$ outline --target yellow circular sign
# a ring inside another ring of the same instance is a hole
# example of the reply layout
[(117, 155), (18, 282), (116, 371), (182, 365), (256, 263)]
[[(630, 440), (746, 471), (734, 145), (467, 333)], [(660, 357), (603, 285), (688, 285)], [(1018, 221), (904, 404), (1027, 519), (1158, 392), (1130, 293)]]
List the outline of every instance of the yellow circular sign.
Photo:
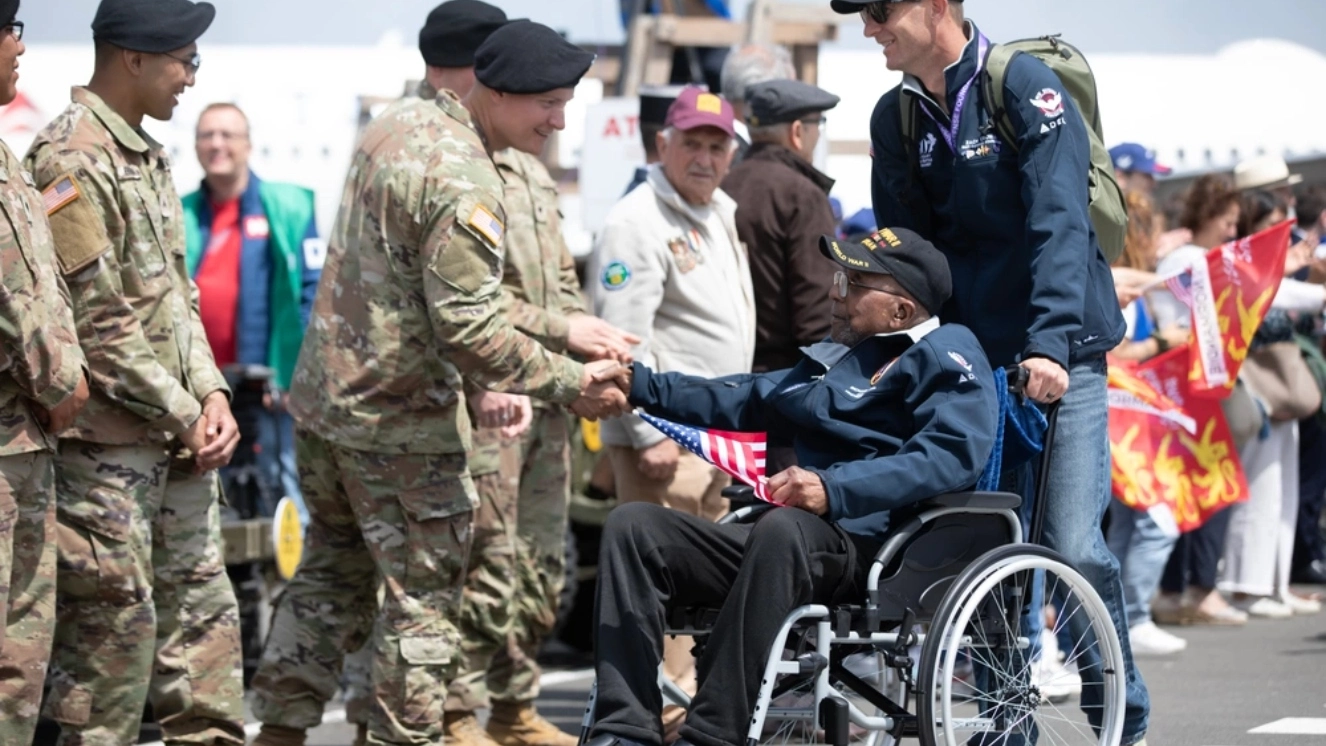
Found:
[(298, 567), (302, 554), (304, 532), (297, 505), (290, 497), (283, 497), (276, 507), (273, 524), (273, 541), (278, 572), (283, 579), (290, 580)]
[(587, 450), (592, 453), (597, 453), (602, 449), (602, 445), (599, 420), (592, 421), (581, 418), (581, 432), (584, 445)]

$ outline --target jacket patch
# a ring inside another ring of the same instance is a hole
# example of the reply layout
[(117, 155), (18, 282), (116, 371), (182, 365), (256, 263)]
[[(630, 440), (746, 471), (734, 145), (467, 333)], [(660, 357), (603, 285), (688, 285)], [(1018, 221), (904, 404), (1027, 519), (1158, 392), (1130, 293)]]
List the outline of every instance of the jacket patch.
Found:
[(306, 270), (321, 270), (324, 266), (327, 254), (327, 245), (325, 240), (318, 238), (309, 238), (304, 240), (302, 247), (304, 266)]
[(950, 358), (960, 366), (970, 373), (973, 369), (971, 364), (959, 353), (955, 351), (949, 351), (948, 354)]
[(698, 264), (702, 264), (704, 259), (698, 248), (698, 233), (692, 229), (688, 234), (671, 239), (667, 245), (680, 272), (684, 274), (693, 270)]
[(920, 168), (929, 168), (933, 165), (934, 155), (934, 151), (939, 139), (932, 133), (927, 133), (925, 137), (920, 140), (918, 150), (919, 154)]
[(1046, 118), (1052, 118), (1057, 117), (1062, 114), (1064, 110), (1062, 94), (1056, 90), (1051, 88), (1044, 88), (1033, 97), (1030, 101)]
[(43, 205), (47, 215), (51, 215), (80, 197), (81, 193), (72, 177), (65, 175), (57, 179), (52, 185), (42, 192)]
[(467, 220), (468, 224), (486, 238), (495, 246), (500, 245), (504, 232), (504, 225), (491, 211), (481, 204), (476, 204)]
[(604, 267), (601, 277), (601, 284), (606, 290), (613, 291), (620, 290), (628, 285), (632, 277), (632, 273), (629, 267), (623, 262), (618, 260), (610, 263)]
[(870, 386), (874, 387), (897, 361), (897, 357), (887, 363), (876, 371), (872, 376), (870, 380)]

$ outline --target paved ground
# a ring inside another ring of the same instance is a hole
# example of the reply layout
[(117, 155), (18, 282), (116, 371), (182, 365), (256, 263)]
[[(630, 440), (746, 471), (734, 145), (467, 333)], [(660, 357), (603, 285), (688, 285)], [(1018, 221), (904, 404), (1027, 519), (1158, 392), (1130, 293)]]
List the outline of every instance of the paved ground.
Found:
[[(1189, 640), (1189, 650), (1171, 660), (1149, 659), (1140, 663), (1152, 692), (1153, 710), (1148, 746), (1321, 746), (1326, 743), (1326, 614), (1279, 621), (1253, 621), (1246, 629), (1190, 628), (1174, 630)], [(591, 677), (588, 671), (564, 660), (563, 666), (548, 670), (540, 706), (544, 713), (569, 732), (576, 733)], [(309, 746), (346, 746), (353, 739), (353, 730), (343, 723), (343, 712), (335, 704), (328, 714), (328, 722), (311, 735)]]

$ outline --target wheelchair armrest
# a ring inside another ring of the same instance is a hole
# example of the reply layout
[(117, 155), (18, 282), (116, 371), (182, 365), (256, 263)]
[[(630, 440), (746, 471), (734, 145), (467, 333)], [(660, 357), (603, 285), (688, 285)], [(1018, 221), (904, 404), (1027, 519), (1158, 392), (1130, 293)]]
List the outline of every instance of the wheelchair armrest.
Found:
[(734, 513), (739, 509), (767, 504), (755, 497), (754, 490), (750, 485), (742, 484), (734, 484), (722, 489), (721, 495), (729, 500), (731, 509)]
[(1002, 492), (987, 492), (972, 491), (945, 494), (919, 502), (915, 507), (920, 511), (936, 509), (1011, 510), (1015, 510), (1021, 505), (1021, 498), (1017, 494)]
[(738, 524), (750, 522), (763, 513), (775, 507), (771, 504), (758, 501), (752, 504), (736, 507), (718, 521), (721, 524)]

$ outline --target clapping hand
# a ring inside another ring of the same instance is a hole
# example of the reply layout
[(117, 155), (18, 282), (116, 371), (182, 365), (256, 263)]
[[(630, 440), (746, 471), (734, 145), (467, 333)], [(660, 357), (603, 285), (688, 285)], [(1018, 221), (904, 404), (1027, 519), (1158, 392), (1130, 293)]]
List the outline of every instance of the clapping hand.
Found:
[(632, 361), (630, 348), (641, 341), (639, 337), (617, 328), (599, 318), (586, 314), (575, 314), (569, 318), (568, 345), (569, 350), (589, 360), (614, 360), (628, 366)]

